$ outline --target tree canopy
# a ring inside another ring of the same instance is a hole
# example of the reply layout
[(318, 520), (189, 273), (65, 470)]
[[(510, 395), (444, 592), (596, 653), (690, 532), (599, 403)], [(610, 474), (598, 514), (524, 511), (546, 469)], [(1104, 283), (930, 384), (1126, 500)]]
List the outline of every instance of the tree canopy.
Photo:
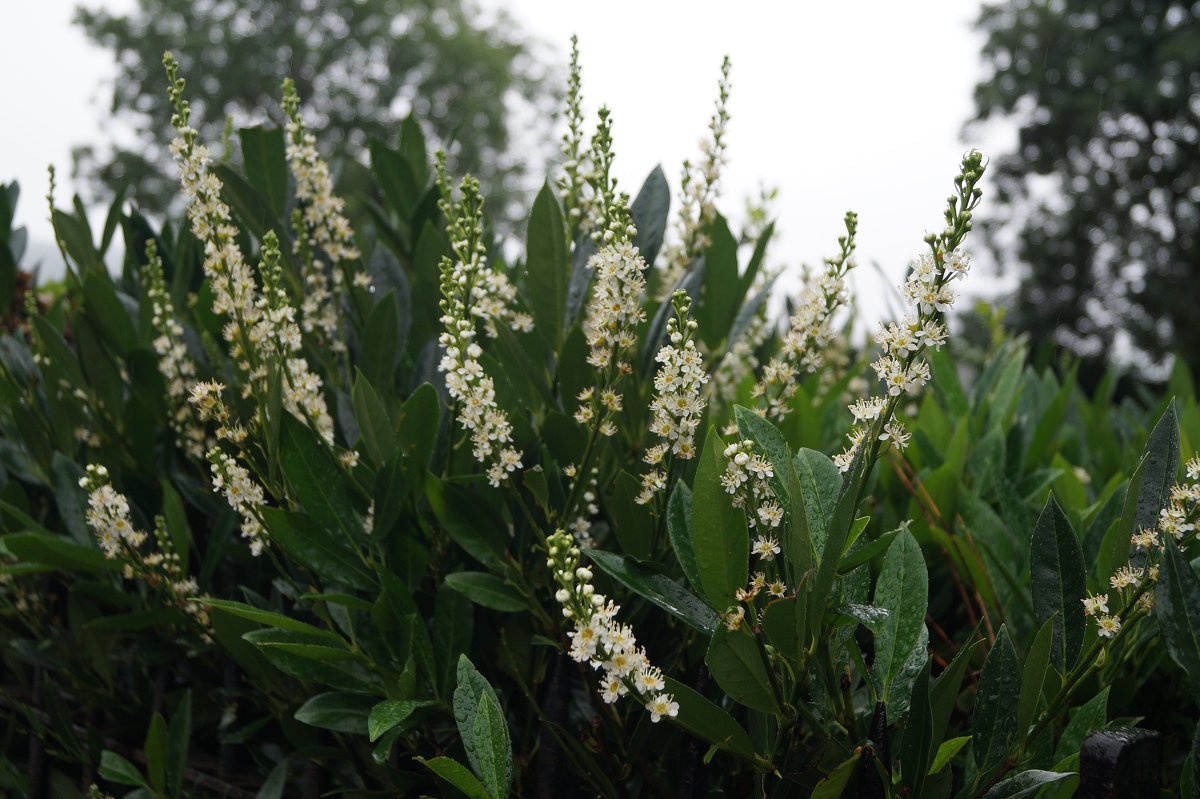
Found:
[[(163, 51), (173, 50), (185, 74), (196, 76), (193, 120), (206, 140), (218, 142), (228, 117), (237, 125), (263, 123), (262, 109), (279, 109), (280, 80), (293, 77), (303, 101), (306, 118), (327, 153), (358, 155), (371, 136), (387, 140), (410, 112), (423, 123), (433, 141), (447, 149), (454, 169), (479, 174), (490, 185), (511, 189), (520, 169), (538, 169), (538, 151), (548, 152), (549, 130), (540, 138), (517, 120), (544, 111), (553, 99), (552, 83), (532, 53), (537, 44), (522, 35), (503, 13), (487, 20), (469, 0), (140, 0), (127, 15), (79, 7), (75, 19), (91, 39), (114, 52), (119, 67), (110, 98), (112, 111), (131, 124), (134, 140), (115, 134), (106, 145), (79, 147), (75, 154), (75, 168), (97, 196), (109, 195), (125, 184), (138, 202), (159, 204), (174, 195), (174, 178), (167, 149), (170, 112), (161, 65)], [(517, 144), (522, 150), (520, 159), (511, 154)]]
[(1019, 125), (1016, 150), (995, 158), (994, 180), (999, 189), (989, 238), (1001, 264), (1020, 262), (1024, 271), (1009, 318), (1035, 338), (1071, 349), (1094, 368), (1110, 360), (1114, 350), (1132, 362), (1144, 376), (1153, 376), (1164, 362), (1147, 354), (1174, 352), (1187, 359), (1193, 372), (1200, 371), (1200, 328), (1193, 319), (1200, 300), (1200, 29), (1200, 4), (1170, 0), (1011, 0), (986, 4), (977, 23), (986, 37), (983, 55), (990, 69), (975, 89), (976, 120), (1003, 118)]

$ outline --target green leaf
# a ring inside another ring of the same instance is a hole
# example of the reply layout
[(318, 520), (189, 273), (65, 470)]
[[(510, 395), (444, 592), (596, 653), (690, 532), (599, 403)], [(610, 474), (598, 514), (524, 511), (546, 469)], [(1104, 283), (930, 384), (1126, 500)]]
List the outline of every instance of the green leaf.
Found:
[(1200, 577), (1180, 551), (1171, 536), (1164, 536), (1164, 556), (1160, 566), (1160, 577), (1155, 590), (1155, 614), (1169, 653), (1174, 661), (1184, 670), (1190, 680), (1194, 698), (1200, 699)]
[(800, 660), (799, 645), (800, 638), (797, 627), (798, 604), (796, 596), (782, 599), (776, 599), (769, 602), (763, 612), (762, 619), (762, 628), (769, 642), (779, 651), (794, 660)]
[(1053, 618), (1054, 633), (1051, 657), (1056, 668), (1065, 673), (1073, 667), (1079, 656), (1082, 647), (1085, 624), (1082, 601), (1086, 592), (1086, 579), (1082, 551), (1074, 530), (1052, 494), (1037, 521), (1031, 540), (1031, 579), (1035, 618), (1039, 625)]
[(1054, 761), (1058, 762), (1072, 755), (1078, 754), (1086, 737), (1093, 731), (1104, 728), (1108, 720), (1107, 709), (1110, 688), (1106, 686), (1096, 695), (1073, 713), (1069, 722), (1060, 737), (1055, 752)]
[(324, 580), (344, 583), (348, 586), (362, 590), (370, 590), (376, 586), (375, 579), (348, 542), (340, 536), (335, 538), (304, 515), (290, 513), (278, 508), (263, 508), (262, 514), (272, 541), (276, 543), (290, 556)]
[(818, 556), (823, 552), (829, 524), (843, 486), (842, 474), (830, 458), (823, 453), (802, 447), (796, 454), (793, 463), (803, 491), (804, 505), (814, 549)]
[(735, 604), (735, 591), (746, 585), (748, 579), (749, 535), (744, 512), (732, 506), (728, 495), (721, 483), (721, 475), (725, 472), (724, 443), (710, 425), (693, 484), (691, 523), (692, 545), (703, 594), (711, 606), (720, 610)]
[(1006, 625), (1002, 624), (994, 645), (985, 663), (980, 676), (972, 722), (973, 756), (981, 774), (985, 774), (1005, 759), (1012, 744), (1016, 731), (1017, 705), (1012, 699), (1020, 694), (1020, 668), (1016, 653), (1009, 637)]
[(664, 575), (640, 564), (631, 558), (597, 549), (586, 549), (585, 554), (602, 571), (672, 615), (703, 633), (711, 635), (719, 623), (717, 615), (697, 597), (680, 584)]
[(476, 772), (495, 799), (505, 799), (509, 794), (512, 777), (512, 759), (511, 744), (503, 713), (494, 699), (486, 693), (479, 697), (479, 703), (473, 726), (476, 760), (474, 764)]
[(1179, 429), (1175, 400), (1171, 401), (1151, 432), (1145, 447), (1145, 464), (1137, 493), (1137, 505), (1134, 529), (1153, 528), (1157, 525), (1160, 511), (1167, 505), (1171, 489), (1177, 478), (1180, 453)]
[(426, 496), (435, 516), (452, 540), (476, 560), (493, 570), (501, 570), (508, 538), (508, 532), (494, 512), (473, 493), (457, 485), (443, 481), (430, 475), (426, 484)]
[(757, 451), (766, 456), (772, 466), (772, 475), (769, 480), (770, 485), (781, 503), (786, 506), (790, 501), (790, 487), (785, 483), (791, 458), (791, 452), (781, 431), (770, 421), (751, 410), (735, 404), (735, 417), (741, 436), (753, 442)]
[(184, 692), (182, 699), (172, 715), (168, 730), (168, 741), (165, 774), (165, 778), (168, 795), (172, 797), (181, 797), (183, 780), (189, 752), (192, 721), (192, 706), (191, 689)]
[(421, 384), (408, 398), (401, 407), (396, 426), (398, 443), (404, 458), (401, 463), (404, 476), (418, 496), (423, 488), (426, 473), (433, 456), (439, 429), (441, 412), (440, 397), (432, 384), (426, 382)]
[(243, 638), (253, 643), (261, 649), (278, 649), (307, 659), (329, 661), (352, 660), (358, 657), (343, 641), (324, 635), (316, 635), (275, 628), (265, 628), (244, 633)]
[(665, 689), (679, 705), (679, 714), (669, 720), (707, 742), (746, 760), (753, 760), (754, 754), (753, 744), (746, 730), (727, 712), (719, 707), (692, 688), (669, 677), (664, 677)]
[(340, 643), (341, 639), (336, 633), (316, 627), (306, 622), (301, 621), (276, 612), (262, 609), (238, 601), (206, 598), (201, 598), (201, 602), (206, 605), (258, 623), (266, 626), (284, 629), (316, 636), (323, 636)]
[(110, 750), (104, 750), (101, 754), (99, 773), (103, 779), (123, 785), (137, 786), (149, 789), (148, 785), (139, 770), (128, 760), (122, 756)]
[[(453, 698), (454, 715), (463, 745), (472, 768), (495, 798), (506, 796), (512, 777), (511, 746), (498, 699), (492, 687), (465, 655), (460, 655), (458, 662), (458, 681)], [(501, 749), (507, 750), (502, 756)]]
[(636, 499), (641, 490), (640, 481), (626, 470), (621, 470), (613, 482), (613, 487), (605, 502), (605, 508), (608, 515), (612, 532), (624, 553), (639, 560), (647, 560), (651, 559), (652, 539), (654, 532), (654, 521), (649, 512), (648, 507), (637, 503)]
[(385, 733), (404, 722), (416, 711), (422, 708), (436, 705), (436, 702), (425, 700), (386, 700), (373, 706), (369, 712), (367, 728), (370, 742), (375, 742)]
[(451, 696), (456, 685), (459, 656), (470, 649), (474, 627), (474, 609), (471, 603), (458, 592), (443, 585), (435, 598), (432, 635), (432, 644), (436, 658), (436, 666), (429, 676), (438, 696)]
[(415, 758), (421, 763), (443, 779), (465, 794), (470, 799), (493, 799), (482, 783), (464, 766), (451, 758), (442, 756), (431, 759)]
[(879, 555), (888, 551), (894, 540), (904, 528), (898, 528), (881, 535), (876, 539), (870, 541), (844, 555), (838, 565), (838, 575), (846, 575), (859, 566), (872, 560)]
[(83, 282), (84, 301), (88, 316), (100, 331), (104, 339), (113, 350), (122, 356), (128, 353), (137, 345), (137, 335), (130, 312), (117, 296), (116, 290), (110, 278), (97, 272), (92, 272), (85, 276)]
[(984, 799), (1020, 799), (1024, 797), (1032, 797), (1038, 793), (1043, 786), (1075, 776), (1073, 772), (1058, 772), (1038, 770), (1028, 770), (999, 782), (984, 795)]
[(282, 436), (280, 454), (283, 471), (305, 511), (319, 527), (337, 536), (350, 547), (363, 536), (362, 526), (351, 500), (347, 485), (349, 479), (317, 435), (302, 422), (286, 413), (282, 420)]
[(362, 735), (368, 731), (367, 718), (377, 700), (373, 695), (349, 692), (331, 692), (313, 696), (296, 711), (295, 718), (308, 725), (340, 732)]
[(928, 602), (928, 576), (921, 548), (911, 533), (905, 530), (894, 540), (885, 557), (875, 591), (873, 604), (889, 613), (875, 628), (875, 658), (873, 666), (874, 679), (880, 690), (880, 697), (888, 706), (891, 719), (891, 707), (905, 705), (912, 683), (905, 684), (906, 665), (921, 639)]
[(683, 573), (695, 591), (703, 593), (695, 554), (692, 548), (692, 535), (690, 527), (692, 500), (692, 492), (688, 485), (681, 478), (676, 483), (668, 501), (667, 512), (667, 528), (672, 550), (675, 554)]
[(570, 278), (570, 263), (562, 211), (556, 193), (547, 181), (538, 193), (532, 208), (527, 228), (526, 280), (531, 289), (527, 294), (527, 300), (538, 330), (554, 352), (558, 352), (565, 338), (564, 314), (566, 306), (567, 289)]
[(1018, 705), (1016, 728), (1018, 736), (1023, 737), (1027, 735), (1038, 708), (1050, 660), (1056, 617), (1045, 621), (1035, 637), (1030, 647), (1023, 667)]
[(652, 266), (664, 240), (668, 219), (670, 200), (670, 189), (661, 165), (656, 165), (648, 175), (630, 207), (630, 215), (637, 229), (633, 242), (648, 263)]
[(166, 721), (160, 713), (155, 712), (152, 716), (144, 745), (147, 769), (151, 786), (160, 794), (166, 790), (166, 777), (167, 731)]
[(385, 405), (362, 372), (357, 370), (352, 392), (352, 397), (355, 413), (355, 417), (360, 429), (362, 442), (373, 464), (377, 467), (382, 466), (396, 446), (396, 436)]
[(245, 173), (248, 181), (263, 199), (278, 219), (284, 219), (287, 209), (288, 168), (285, 153), (284, 129), (276, 127), (268, 128), (262, 125), (238, 129)]
[(0, 537), (0, 543), (12, 554), (24, 561), (49, 565), (67, 572), (98, 572), (119, 570), (121, 566), (120, 562), (108, 559), (97, 549), (80, 545), (60, 536), (35, 532), (21, 532)]
[(919, 797), (924, 795), (924, 785), (929, 769), (933, 746), (932, 731), (932, 712), (929, 699), (930, 679), (929, 670), (927, 666), (921, 669), (913, 686), (910, 709), (900, 746), (901, 773), (905, 784), (909, 787), (911, 796)]
[(445, 584), (471, 601), (484, 607), (504, 612), (517, 612), (527, 609), (528, 603), (513, 587), (495, 575), (481, 572), (457, 572), (446, 575)]
[(770, 686), (770, 680), (754, 637), (744, 624), (735, 630), (730, 630), (723, 624), (718, 626), (710, 642), (705, 660), (714, 679), (731, 699), (749, 708), (765, 713), (776, 714), (780, 712)]
[(404, 343), (401, 339), (399, 313), (393, 291), (388, 292), (375, 303), (368, 315), (362, 338), (363, 346), (357, 366), (372, 385), (388, 393), (395, 384), (397, 370), (403, 350)]
[(376, 688), (370, 675), (354, 662), (355, 654), (347, 650), (332, 647), (326, 639), (317, 639), (294, 632), (270, 629), (245, 632), (242, 637), (254, 645), (273, 666), (284, 673), (302, 680), (322, 684), (338, 689), (368, 693)]
[(934, 775), (941, 772), (952, 760), (963, 747), (972, 740), (970, 736), (962, 736), (945, 741), (940, 745), (928, 772), (929, 775)]
[(856, 771), (862, 755), (862, 748), (857, 748), (853, 755), (841, 763), (814, 787), (809, 799), (838, 799), (842, 797), (852, 777)]

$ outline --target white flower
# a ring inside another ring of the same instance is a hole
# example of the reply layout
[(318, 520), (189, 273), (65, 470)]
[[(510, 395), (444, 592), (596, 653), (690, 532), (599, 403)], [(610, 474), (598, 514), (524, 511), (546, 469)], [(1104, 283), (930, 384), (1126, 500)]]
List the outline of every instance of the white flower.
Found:
[(764, 537), (760, 536), (755, 541), (751, 551), (755, 555), (766, 561), (773, 560), (781, 551), (778, 541), (772, 537)]
[(663, 716), (674, 717), (678, 715), (679, 709), (678, 703), (674, 701), (671, 695), (667, 694), (660, 694), (651, 699), (646, 705), (647, 710), (651, 712), (651, 722), (659, 722)]

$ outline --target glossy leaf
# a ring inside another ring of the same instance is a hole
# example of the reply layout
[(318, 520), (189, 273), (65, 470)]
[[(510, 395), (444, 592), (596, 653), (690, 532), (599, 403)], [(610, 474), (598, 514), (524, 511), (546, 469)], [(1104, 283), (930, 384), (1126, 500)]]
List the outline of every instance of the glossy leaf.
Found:
[(1017, 705), (1013, 700), (1020, 692), (1020, 666), (1006, 627), (1002, 625), (980, 676), (972, 721), (973, 756), (981, 774), (986, 774), (1006, 757), (1016, 733)]
[(719, 625), (710, 642), (705, 660), (714, 679), (731, 699), (747, 707), (765, 713), (778, 713), (779, 709), (771, 689), (770, 680), (753, 634), (743, 625), (735, 630), (730, 630), (724, 625)]
[(1190, 681), (1194, 697), (1200, 700), (1200, 577), (1170, 536), (1164, 536), (1164, 554), (1160, 567), (1160, 577), (1155, 589), (1155, 612), (1162, 635), (1172, 659), (1184, 670)]
[(667, 526), (671, 547), (685, 576), (695, 591), (703, 593), (695, 554), (692, 548), (691, 519), (692, 493), (690, 487), (681, 479), (676, 484), (668, 500), (667, 515)]
[(724, 443), (711, 426), (700, 459), (693, 485), (691, 522), (692, 546), (704, 595), (710, 605), (722, 611), (735, 603), (735, 591), (746, 585), (748, 577), (749, 536), (744, 512), (732, 506), (728, 495), (721, 483), (721, 475), (725, 472)]
[(1038, 709), (1043, 690), (1043, 686), (1049, 666), (1052, 646), (1054, 639), (1054, 619), (1047, 619), (1036, 635), (1029, 649), (1023, 666), (1018, 706), (1016, 729), (1019, 737), (1027, 734)]
[(484, 607), (504, 612), (517, 612), (527, 608), (528, 603), (514, 588), (495, 575), (479, 572), (464, 571), (448, 574), (445, 579), (445, 584), (471, 601)]
[(1034, 528), (1030, 552), (1032, 591), (1035, 617), (1039, 625), (1053, 618), (1053, 641), (1050, 659), (1062, 673), (1074, 666), (1082, 647), (1085, 624), (1082, 601), (1086, 592), (1086, 579), (1082, 551), (1074, 530), (1055, 498), (1051, 495)]
[(295, 718), (300, 721), (311, 726), (358, 735), (366, 734), (368, 730), (368, 715), (378, 699), (370, 695), (348, 692), (331, 692), (313, 696), (296, 711)]
[(387, 700), (374, 705), (370, 710), (367, 725), (369, 740), (373, 742), (377, 740), (385, 733), (409, 719), (415, 711), (437, 704), (431, 701), (411, 700)]
[(535, 326), (546, 342), (557, 352), (565, 338), (564, 316), (570, 273), (569, 251), (565, 237), (563, 215), (557, 195), (549, 183), (545, 183), (535, 198), (527, 228), (527, 244), (526, 269), (528, 285), (533, 288), (527, 294), (529, 306), (535, 321)]
[(1074, 776), (1073, 772), (1058, 772), (1039, 770), (1028, 770), (999, 782), (984, 795), (984, 799), (1022, 799), (1035, 796), (1043, 786), (1061, 781)]
[(716, 613), (682, 585), (660, 573), (640, 564), (631, 558), (597, 549), (586, 549), (585, 554), (599, 569), (664, 610), (706, 635), (711, 635), (716, 628), (719, 621)]
[(921, 638), (928, 601), (928, 576), (924, 559), (920, 547), (911, 533), (905, 531), (896, 537), (885, 556), (875, 591), (873, 605), (888, 611), (887, 616), (875, 627), (875, 656), (873, 672), (882, 700), (890, 706), (906, 692), (901, 678), (911, 655)]

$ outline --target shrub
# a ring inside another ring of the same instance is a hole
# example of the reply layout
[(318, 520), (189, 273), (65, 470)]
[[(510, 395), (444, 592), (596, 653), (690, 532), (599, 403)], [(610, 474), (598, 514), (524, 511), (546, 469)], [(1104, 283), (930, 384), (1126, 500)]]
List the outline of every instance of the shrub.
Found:
[[(911, 310), (856, 352), (844, 309), (859, 220), (849, 212), (834, 256), (809, 276), (782, 326), (768, 315), (770, 223), (735, 233), (715, 205), (724, 152), (728, 61), (701, 163), (684, 167), (682, 204), (670, 224), (667, 180), (655, 169), (632, 202), (612, 178), (614, 119), (603, 109), (586, 147), (576, 59), (569, 88), (564, 174), (535, 197), (522, 256), (510, 264), (489, 234), (481, 186), (468, 176), (455, 187), (411, 120), (394, 146), (370, 145), (377, 188), (364, 219), (349, 221), (290, 83), (283, 86), (284, 127), (240, 130), (242, 171), (212, 157), (192, 126), (185, 84), (165, 58), (188, 220), (155, 226), (137, 210), (111, 209), (98, 244), (81, 209), (51, 211), (68, 270), (62, 293), (28, 296), (27, 315), (0, 348), (4, 471), (0, 497), (5, 688), (3, 780), (12, 792), (83, 795), (93, 782), (143, 795), (412, 795), (451, 788), (473, 797), (590, 795), (965, 796), (1071, 795), (1086, 733), (1137, 716), (1167, 733), (1168, 780), (1184, 783), (1197, 687), (1198, 578), (1193, 564), (1200, 461), (1182, 459), (1200, 439), (1200, 415), (1185, 371), (1173, 378), (1174, 400), (1112, 396), (1115, 375), (1090, 397), (1065, 373), (1027, 363), (1025, 342), (996, 335), (987, 354), (952, 347), (945, 324), (971, 260), (965, 249), (987, 164), (974, 150), (963, 157), (940, 232), (928, 234), (900, 289)], [(110, 274), (104, 258), (119, 229), (126, 246), (119, 275)], [(7, 213), (4, 249), (20, 259)]]

